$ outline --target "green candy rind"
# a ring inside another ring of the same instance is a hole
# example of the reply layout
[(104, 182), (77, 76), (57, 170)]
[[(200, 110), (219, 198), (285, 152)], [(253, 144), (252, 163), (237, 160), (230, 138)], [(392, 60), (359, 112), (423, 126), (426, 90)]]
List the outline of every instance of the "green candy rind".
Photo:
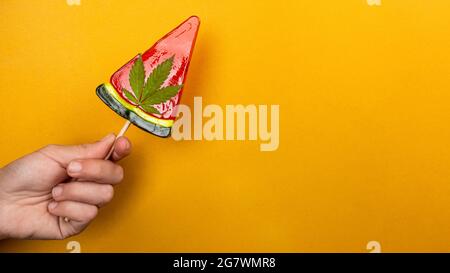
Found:
[(148, 132), (160, 137), (164, 138), (170, 136), (171, 131), (171, 127), (164, 127), (149, 121), (145, 120), (132, 111), (126, 108), (108, 93), (106, 88), (104, 84), (97, 87), (96, 92), (97, 96), (108, 106), (119, 115), (128, 120), (136, 126)]

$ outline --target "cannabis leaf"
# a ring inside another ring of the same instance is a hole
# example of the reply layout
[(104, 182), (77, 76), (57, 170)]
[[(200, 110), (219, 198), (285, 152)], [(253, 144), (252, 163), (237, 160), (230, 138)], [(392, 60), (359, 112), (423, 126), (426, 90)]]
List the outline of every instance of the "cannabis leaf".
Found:
[(127, 98), (131, 101), (136, 104), (138, 104), (137, 98), (129, 91), (124, 88), (123, 89), (122, 88), (123, 92)]
[(161, 86), (167, 78), (169, 75), (170, 71), (172, 68), (174, 56), (173, 56), (168, 59), (164, 61), (154, 69), (147, 79), (143, 92), (143, 96), (146, 97), (153, 95)]
[(139, 55), (132, 68), (129, 75), (129, 79), (130, 85), (136, 97), (136, 98), (140, 99), (141, 98), (145, 77), (145, 71), (144, 66), (141, 55)]
[(182, 85), (177, 85), (179, 86), (170, 86), (159, 89), (159, 90), (150, 96), (145, 99), (145, 101), (143, 101), (143, 105), (151, 105), (158, 104), (161, 102), (167, 101), (168, 100), (177, 94), (180, 89), (181, 89)]
[(161, 63), (152, 71), (145, 81), (145, 69), (141, 55), (139, 55), (132, 67), (129, 76), (129, 82), (132, 89), (133, 93), (124, 88), (122, 90), (125, 97), (149, 113), (160, 114), (160, 113), (154, 106), (170, 99), (176, 95), (182, 87), (183, 85), (161, 87), (167, 79), (173, 66), (174, 56), (172, 56)]
[(150, 105), (142, 105), (142, 108), (146, 111), (150, 113), (156, 114), (160, 114), (160, 112), (154, 107)]

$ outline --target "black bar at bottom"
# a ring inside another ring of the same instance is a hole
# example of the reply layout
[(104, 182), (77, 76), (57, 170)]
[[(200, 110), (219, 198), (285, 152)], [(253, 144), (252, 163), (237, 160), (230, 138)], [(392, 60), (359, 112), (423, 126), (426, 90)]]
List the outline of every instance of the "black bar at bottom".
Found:
[(404, 270), (410, 268), (417, 270), (422, 267), (427, 270), (430, 265), (437, 266), (444, 272), (448, 271), (450, 254), (304, 254), (282, 253), (162, 253), (131, 253), (121, 254), (117, 253), (81, 254), (62, 253), (58, 254), (7, 254), (0, 254), (0, 264), (3, 269), (11, 268), (17, 270), (29, 267), (35, 270), (41, 269), (46, 271), (59, 270), (79, 270), (79, 272), (89, 272), (97, 268), (103, 271), (110, 269), (115, 271), (120, 268), (125, 269), (129, 272), (307, 272), (319, 270), (355, 269), (361, 272), (377, 270), (382, 272), (396, 268)]

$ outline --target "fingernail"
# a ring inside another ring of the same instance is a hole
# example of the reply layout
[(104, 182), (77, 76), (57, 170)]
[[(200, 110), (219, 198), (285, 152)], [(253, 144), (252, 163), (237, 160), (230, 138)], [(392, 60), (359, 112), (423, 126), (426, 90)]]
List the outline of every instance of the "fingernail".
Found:
[(57, 197), (61, 195), (63, 190), (64, 189), (60, 186), (56, 186), (58, 187), (54, 187), (52, 191), (52, 193), (53, 197)]
[(107, 135), (100, 140), (101, 142), (102, 140), (102, 142), (107, 140), (113, 137), (114, 137), (116, 136), (112, 133), (111, 133)]
[(71, 161), (73, 162), (70, 162), (67, 169), (68, 169), (68, 172), (75, 173), (80, 172), (82, 168), (82, 167), (81, 163), (75, 161)]
[(49, 203), (48, 208), (51, 210), (55, 209), (57, 207), (58, 203), (53, 201)]
[(124, 141), (124, 142), (123, 146), (125, 150), (129, 150), (130, 148), (130, 143), (128, 141)]

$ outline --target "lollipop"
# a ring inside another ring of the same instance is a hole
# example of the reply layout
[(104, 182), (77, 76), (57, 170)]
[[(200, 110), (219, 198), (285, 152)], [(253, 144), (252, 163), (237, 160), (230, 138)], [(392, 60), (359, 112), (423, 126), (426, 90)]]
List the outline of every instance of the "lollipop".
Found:
[(169, 136), (176, 116), (175, 106), (179, 104), (182, 91), (200, 23), (198, 17), (192, 16), (163, 37), (144, 53), (137, 55), (112, 75), (110, 81), (97, 87), (96, 92), (102, 101), (118, 114), (128, 120), (118, 135), (123, 135), (131, 123), (144, 130), (158, 136), (163, 137)]

